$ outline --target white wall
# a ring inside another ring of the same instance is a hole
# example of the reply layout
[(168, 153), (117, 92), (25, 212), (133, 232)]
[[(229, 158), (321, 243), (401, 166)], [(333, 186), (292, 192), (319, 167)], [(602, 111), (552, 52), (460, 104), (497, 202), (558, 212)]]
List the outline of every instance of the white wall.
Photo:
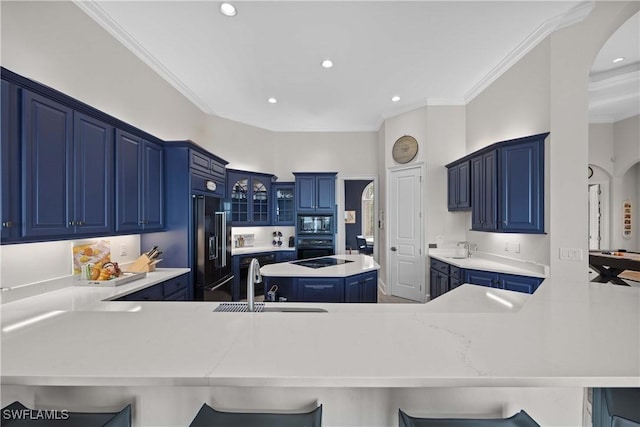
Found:
[(205, 115), (71, 2), (30, 1), (26, 2), (2, 1), (1, 6), (1, 55), (2, 66), (14, 72), (42, 83), (69, 95), (162, 139), (191, 139), (197, 142), (203, 138), (203, 122)]
[(610, 175), (613, 175), (614, 169), (614, 127), (613, 123), (589, 124), (589, 164), (598, 166)]
[[(550, 105), (550, 77), (549, 72), (550, 62), (550, 42), (547, 38), (470, 102), (466, 106), (466, 128), (467, 154), (496, 142), (550, 131), (549, 109)], [(467, 231), (467, 240), (478, 245), (478, 251), (549, 265), (549, 235), (508, 234)], [(549, 138), (545, 144), (545, 230), (549, 232), (549, 188), (551, 180), (549, 164)], [(505, 251), (505, 242), (520, 244), (520, 253), (511, 250)], [(470, 228), (470, 213), (467, 228)]]

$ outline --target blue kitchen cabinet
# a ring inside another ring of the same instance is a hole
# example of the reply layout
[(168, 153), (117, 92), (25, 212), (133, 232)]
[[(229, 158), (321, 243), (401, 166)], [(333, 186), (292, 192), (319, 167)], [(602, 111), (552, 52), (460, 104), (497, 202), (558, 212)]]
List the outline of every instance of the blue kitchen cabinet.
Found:
[(228, 169), (227, 172), (227, 182), (228, 186), (227, 193), (231, 203), (231, 209), (232, 225), (237, 226), (251, 226), (270, 225), (271, 211), (272, 184), (273, 175)]
[(298, 297), (300, 301), (311, 302), (340, 303), (344, 301), (344, 278), (298, 278)]
[(116, 133), (116, 192), (117, 196), (116, 213), (116, 232), (145, 232), (162, 230), (164, 226), (164, 180), (163, 171), (164, 163), (162, 146), (117, 128)]
[(281, 251), (283, 250), (279, 251), (274, 251), (276, 258), (276, 262), (286, 262), (296, 260), (296, 254), (295, 250), (289, 250)]
[(127, 295), (117, 299), (117, 301), (188, 301), (192, 300), (189, 275), (187, 273), (176, 277)]
[(295, 214), (296, 210), (295, 201), (295, 184), (292, 182), (277, 182), (273, 184), (273, 208), (272, 217), (274, 226), (295, 226)]
[(276, 301), (280, 301), (280, 297), (288, 302), (295, 302), (300, 301), (298, 294), (298, 280), (294, 277), (271, 277), (263, 276), (264, 284), (263, 284), (265, 295), (274, 285), (277, 286), (276, 295)]
[(377, 303), (377, 271), (374, 271), (344, 278), (344, 289), (345, 293), (344, 302), (351, 303)]
[(113, 172), (113, 127), (49, 99), (25, 90), (23, 107), (24, 113), (23, 121), (25, 164), (23, 196), (25, 203), (23, 236), (33, 238), (58, 236), (62, 238), (79, 235), (107, 234), (113, 231), (113, 199), (114, 195)]
[(1, 136), (1, 149), (0, 156), (2, 173), (1, 179), (1, 231), (0, 238), (3, 243), (17, 240), (20, 236), (20, 143), (19, 134), (20, 116), (19, 91), (18, 87), (3, 79), (0, 93), (2, 100), (0, 111), (2, 121), (0, 126)]
[(448, 177), (448, 211), (462, 211), (469, 210), (471, 206), (470, 175), (470, 160), (466, 160), (458, 163), (447, 165)]
[(336, 173), (294, 173), (295, 178), (296, 200), (296, 209), (298, 213), (334, 213), (335, 209), (335, 189)]
[(462, 277), (464, 270), (457, 267), (433, 258), (432, 257), (430, 264), (430, 300), (432, 300), (456, 287), (460, 285), (460, 281)]
[(516, 275), (506, 274), (500, 274), (499, 281), (499, 287), (506, 290), (516, 291), (531, 294), (535, 292), (544, 279), (540, 278)]
[(474, 284), (487, 287), (499, 287), (499, 274), (494, 272), (474, 270), (467, 269), (465, 272), (465, 282), (467, 283)]
[(465, 282), (472, 284), (503, 289), (531, 294), (535, 292), (544, 279), (541, 278), (509, 274), (475, 270), (465, 270)]
[(50, 236), (66, 236), (74, 226), (72, 181), (70, 175), (73, 170), (73, 110), (62, 104), (27, 90), (23, 90), (22, 152), (24, 156), (23, 185), (22, 191), (23, 207), (22, 235), (29, 238), (36, 238)]
[(113, 172), (114, 150), (113, 127), (96, 119), (75, 111), (74, 116), (74, 152), (73, 171), (69, 172), (74, 178), (74, 213), (71, 220), (76, 229), (76, 234), (86, 234), (95, 235), (112, 233), (114, 229), (114, 181)]
[(497, 158), (498, 154), (497, 150), (492, 150), (478, 155), (470, 159), (471, 173), (471, 194), (472, 216), (472, 229), (480, 231), (495, 231), (497, 226), (497, 204), (498, 200), (497, 191)]
[(546, 133), (512, 141), (500, 147), (500, 183), (498, 204), (500, 208), (499, 231), (504, 232), (533, 233), (544, 233), (544, 141), (548, 133)]

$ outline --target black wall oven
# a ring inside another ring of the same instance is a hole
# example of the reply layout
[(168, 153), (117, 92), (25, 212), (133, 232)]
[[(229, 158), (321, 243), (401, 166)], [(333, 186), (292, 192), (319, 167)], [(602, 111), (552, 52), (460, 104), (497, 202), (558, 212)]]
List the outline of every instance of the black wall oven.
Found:
[(328, 256), (335, 254), (333, 237), (325, 237), (313, 236), (315, 237), (302, 238), (298, 238), (296, 247), (297, 255), (297, 259), (304, 259)]

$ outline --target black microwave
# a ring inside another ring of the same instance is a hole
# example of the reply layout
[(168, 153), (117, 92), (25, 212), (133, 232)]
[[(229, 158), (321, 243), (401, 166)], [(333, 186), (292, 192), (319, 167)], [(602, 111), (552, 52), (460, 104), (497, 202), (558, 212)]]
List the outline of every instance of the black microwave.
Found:
[(333, 224), (334, 218), (332, 215), (317, 216), (315, 215), (298, 215), (297, 220), (297, 235), (322, 234), (334, 234), (334, 228)]

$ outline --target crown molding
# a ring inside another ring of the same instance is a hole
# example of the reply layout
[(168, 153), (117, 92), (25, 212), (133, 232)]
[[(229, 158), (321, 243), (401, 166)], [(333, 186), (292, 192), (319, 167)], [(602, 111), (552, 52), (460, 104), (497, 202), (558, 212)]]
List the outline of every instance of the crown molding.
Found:
[(213, 109), (192, 91), (191, 91), (187, 85), (168, 69), (148, 51), (129, 33), (123, 28), (103, 9), (93, 0), (71, 0), (75, 5), (100, 25), (117, 40), (182, 94), (198, 108), (205, 113), (210, 114), (214, 114)]
[(595, 5), (595, 1), (589, 0), (581, 3), (565, 13), (551, 18), (543, 23), (526, 38), (473, 87), (465, 95), (464, 102), (468, 103), (471, 101), (495, 81), (505, 72), (513, 66), (529, 52), (549, 35), (555, 31), (569, 26), (582, 21), (590, 14)]

